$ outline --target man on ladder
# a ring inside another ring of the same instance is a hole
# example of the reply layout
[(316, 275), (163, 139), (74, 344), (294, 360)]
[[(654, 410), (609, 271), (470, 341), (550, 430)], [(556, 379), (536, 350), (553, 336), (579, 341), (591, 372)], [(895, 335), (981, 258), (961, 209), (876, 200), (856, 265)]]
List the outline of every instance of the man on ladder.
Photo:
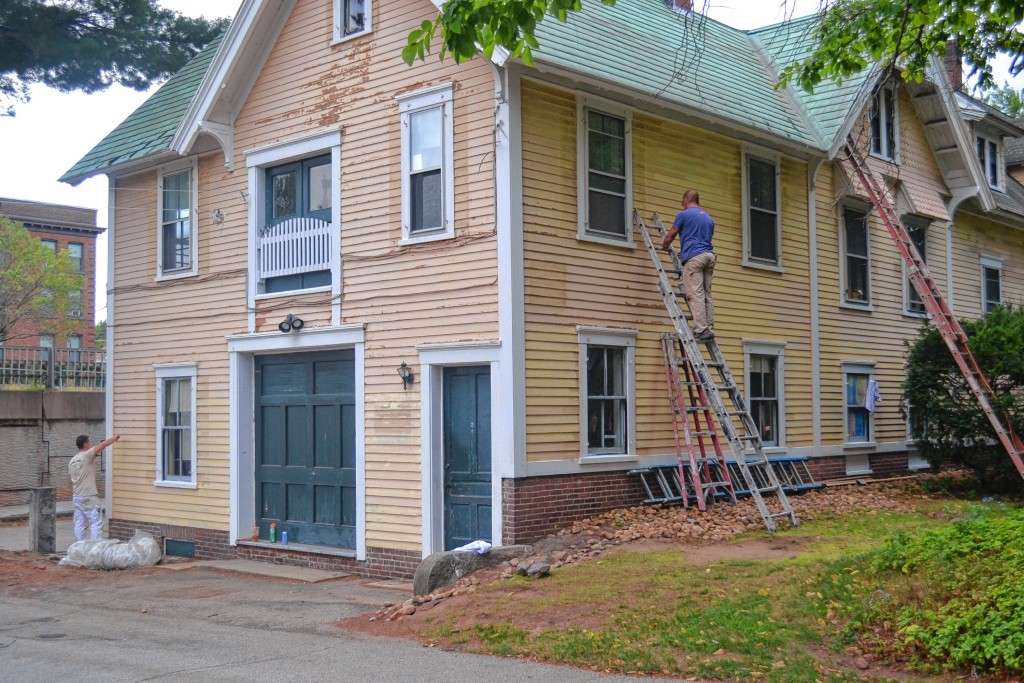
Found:
[(706, 342), (714, 339), (714, 305), (711, 288), (716, 258), (712, 248), (712, 240), (714, 232), (714, 221), (700, 206), (699, 193), (691, 188), (682, 195), (682, 208), (663, 240), (662, 249), (668, 249), (676, 235), (680, 236), (679, 258), (683, 265), (681, 277), (693, 319), (693, 335), (698, 342)]

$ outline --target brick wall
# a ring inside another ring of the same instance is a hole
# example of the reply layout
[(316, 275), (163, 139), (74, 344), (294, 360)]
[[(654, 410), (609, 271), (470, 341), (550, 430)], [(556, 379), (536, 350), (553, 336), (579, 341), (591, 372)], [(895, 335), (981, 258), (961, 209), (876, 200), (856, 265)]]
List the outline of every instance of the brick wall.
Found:
[(644, 498), (638, 479), (622, 471), (589, 474), (545, 476), (503, 480), (504, 518), (504, 544), (530, 543), (572, 522), (616, 508), (640, 504)]
[[(895, 453), (872, 454), (869, 459), (871, 474), (863, 477), (879, 478), (909, 474), (907, 452), (897, 452)], [(810, 471), (816, 481), (821, 482), (836, 479), (848, 478), (846, 471), (846, 458), (842, 456), (829, 456), (831, 457), (810, 458), (807, 462)]]

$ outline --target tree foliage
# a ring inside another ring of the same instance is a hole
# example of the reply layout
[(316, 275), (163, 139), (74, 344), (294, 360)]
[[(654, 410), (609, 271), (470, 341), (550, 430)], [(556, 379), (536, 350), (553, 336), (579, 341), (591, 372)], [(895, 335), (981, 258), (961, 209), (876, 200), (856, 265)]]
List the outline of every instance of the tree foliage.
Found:
[[(805, 58), (786, 67), (781, 73), (780, 86), (792, 83), (809, 90), (824, 80), (842, 80), (878, 61), (889, 68), (898, 63), (907, 79), (921, 80), (930, 55), (943, 54), (948, 40), (956, 39), (971, 70), (970, 76), (986, 87), (993, 84), (991, 61), (999, 52), (1013, 55), (1012, 74), (1024, 70), (1024, 35), (1014, 30), (1024, 19), (1024, 4), (1017, 0), (907, 0), (899, 3), (888, 0), (819, 0), (819, 13), (822, 19), (816, 34), (819, 46)], [(410, 34), (402, 56), (408, 64), (425, 57), (436, 43), (440, 59), (450, 54), (457, 63), (482, 53), (489, 58), (500, 45), (528, 65), (532, 63), (532, 50), (538, 46), (535, 33), (538, 23), (550, 16), (564, 22), (570, 13), (583, 10), (582, 0), (447, 0), (439, 17), (425, 22)], [(693, 3), (696, 10), (707, 12), (708, 1)], [(789, 0), (782, 0), (783, 10), (789, 10)], [(600, 0), (605, 5), (615, 4), (615, 0)]]
[(1005, 81), (1003, 86), (990, 89), (984, 92), (982, 99), (987, 104), (998, 109), (1009, 116), (1015, 118), (1024, 118), (1024, 89), (1019, 89), (1015, 88)]
[(152, 83), (174, 73), (227, 26), (227, 19), (211, 21), (201, 18), (190, 18), (160, 7), (157, 0), (4, 0), (0, 5), (0, 99), (8, 115), (13, 115), (14, 103), (28, 100), (28, 86), (36, 82), (65, 92), (80, 90), (88, 93), (102, 90), (115, 83), (143, 91)]
[(83, 277), (76, 273), (67, 251), (56, 254), (31, 235), (20, 223), (0, 217), (0, 342), (5, 343), (29, 336), (37, 337), (40, 331), (57, 336), (69, 332), (80, 323), (67, 316), (74, 294), (83, 290)]
[[(927, 324), (912, 343), (908, 343), (907, 377), (903, 385), (902, 412), (906, 417), (908, 406), (911, 413), (915, 442), (921, 454), (935, 465), (956, 464), (975, 470), (995, 490), (1021, 491), (1021, 478), (996, 436), (992, 427), (955, 363), (939, 333), (933, 326)], [(1024, 308), (1010, 305), (998, 308), (981, 320), (960, 322), (968, 336), (971, 351), (994, 392), (992, 406), (1004, 421), (1020, 435), (1024, 429)]]

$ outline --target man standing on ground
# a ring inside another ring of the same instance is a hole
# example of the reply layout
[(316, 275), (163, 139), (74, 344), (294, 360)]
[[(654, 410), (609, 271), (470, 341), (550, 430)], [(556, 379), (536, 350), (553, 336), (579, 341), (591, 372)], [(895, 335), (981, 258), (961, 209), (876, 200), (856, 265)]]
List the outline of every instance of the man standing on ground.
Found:
[(711, 249), (714, 230), (714, 220), (700, 207), (698, 191), (691, 189), (682, 194), (682, 211), (678, 214), (661, 247), (667, 249), (678, 233), (680, 237), (680, 260), (683, 264), (682, 280), (693, 320), (693, 333), (698, 341), (706, 342), (714, 339), (714, 305), (711, 290), (713, 272), (716, 262), (716, 256)]
[(72, 482), (74, 513), (74, 532), (76, 541), (85, 540), (87, 536), (87, 523), (89, 528), (89, 538), (96, 539), (102, 538), (103, 519), (100, 510), (95, 473), (95, 462), (98, 455), (106, 448), (120, 439), (118, 434), (102, 442), (97, 446), (93, 446), (89, 436), (81, 435), (75, 440), (79, 451), (69, 462), (69, 471)]

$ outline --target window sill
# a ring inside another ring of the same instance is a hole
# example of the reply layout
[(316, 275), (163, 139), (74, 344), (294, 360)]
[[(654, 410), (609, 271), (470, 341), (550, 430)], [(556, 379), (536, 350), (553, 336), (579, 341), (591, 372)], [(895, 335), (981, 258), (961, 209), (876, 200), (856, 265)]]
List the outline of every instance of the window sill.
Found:
[(868, 442), (846, 442), (841, 445), (844, 450), (865, 449), (875, 449), (877, 446), (877, 442), (870, 441)]
[(339, 37), (334, 37), (330, 43), (331, 47), (337, 46), (337, 45), (351, 41), (358, 38), (370, 35), (373, 31), (368, 28), (362, 31), (348, 35)]
[(177, 280), (191, 277), (195, 277), (198, 273), (196, 269), (184, 271), (177, 271), (164, 274), (162, 273), (155, 276), (154, 281), (159, 282), (164, 281)]
[(635, 249), (636, 245), (632, 238), (617, 239), (612, 237), (607, 237), (590, 234), (581, 231), (577, 233), (577, 241), (594, 243), (628, 249)]
[(783, 274), (785, 270), (783, 266), (769, 263), (764, 263), (745, 259), (741, 264), (743, 267), (766, 271)]
[(838, 304), (839, 308), (852, 311), (867, 312), (869, 313), (874, 312), (875, 309), (873, 305), (869, 303), (865, 304), (859, 304), (842, 301)]
[(348, 558), (356, 558), (356, 551), (349, 549), (342, 549), (326, 546), (321, 546), (293, 543), (283, 544), (279, 542), (272, 543), (268, 541), (255, 541), (240, 539), (236, 541), (236, 546), (259, 548), (315, 555), (324, 555)]
[(263, 300), (284, 297), (294, 296), (300, 294), (330, 292), (332, 288), (331, 286), (322, 286), (313, 288), (282, 291), (284, 292), (265, 293), (257, 294), (255, 297), (256, 300)]
[(604, 464), (611, 463), (638, 463), (639, 457), (635, 455), (621, 454), (611, 454), (609, 455), (584, 455), (579, 458), (579, 463), (582, 465)]
[(909, 311), (905, 310), (902, 315), (906, 318), (917, 319), (929, 319), (930, 317), (927, 312), (921, 312)]
[(454, 230), (445, 230), (441, 231), (425, 231), (420, 235), (403, 237), (399, 242), (399, 246), (408, 246), (423, 243), (439, 241), (443, 240), (454, 239)]
[(158, 480), (153, 482), (154, 487), (196, 490), (198, 487), (195, 482), (177, 481), (164, 481)]

